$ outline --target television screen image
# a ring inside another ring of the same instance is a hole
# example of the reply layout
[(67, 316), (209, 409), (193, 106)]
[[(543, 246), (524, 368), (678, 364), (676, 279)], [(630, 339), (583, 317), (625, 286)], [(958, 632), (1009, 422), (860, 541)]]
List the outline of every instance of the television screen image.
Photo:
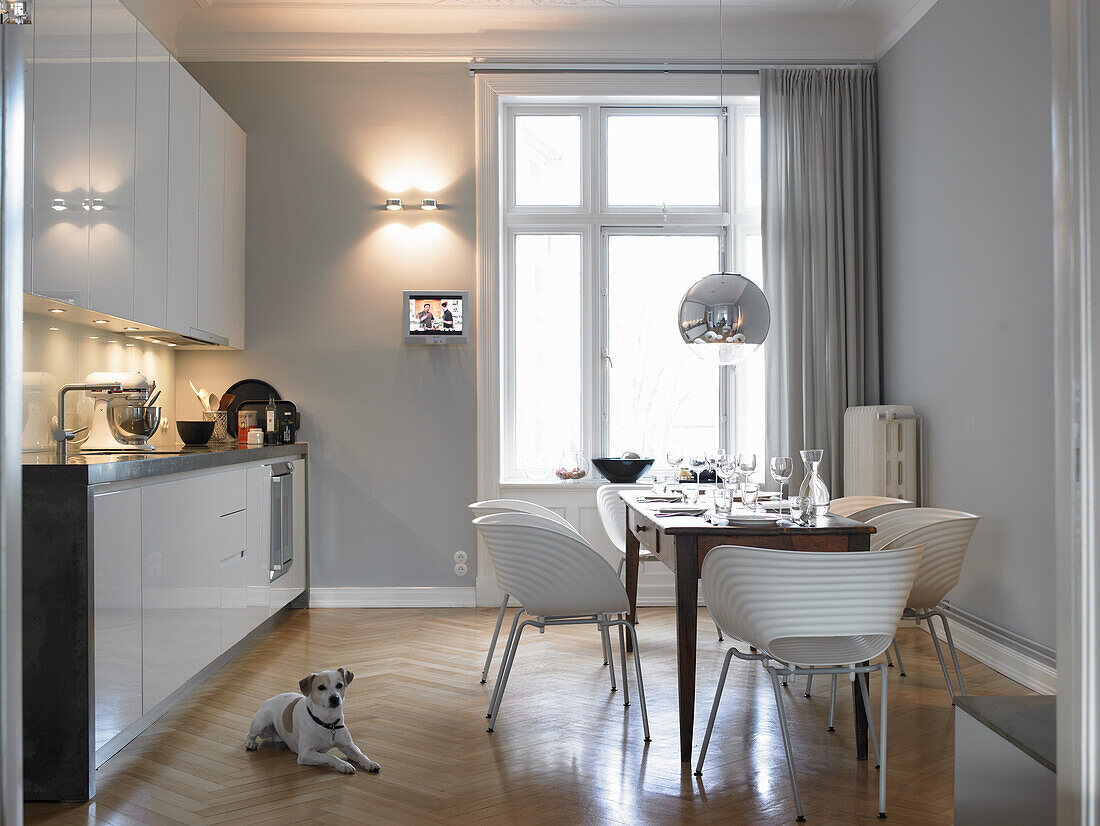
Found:
[(415, 341), (421, 339), (430, 340), (434, 342), (442, 340), (467, 340), (466, 317), (468, 294), (464, 292), (446, 293), (421, 293), (405, 292), (405, 299), (407, 316), (406, 341)]

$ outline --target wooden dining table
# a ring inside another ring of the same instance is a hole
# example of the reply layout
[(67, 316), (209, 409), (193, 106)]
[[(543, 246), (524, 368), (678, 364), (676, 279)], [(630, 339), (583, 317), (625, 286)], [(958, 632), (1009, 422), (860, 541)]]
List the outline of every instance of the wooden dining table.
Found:
[[(700, 516), (656, 516), (667, 503), (644, 501), (649, 492), (642, 489), (620, 493), (627, 511), (626, 562), (626, 587), (629, 598), (632, 623), (636, 618), (640, 550), (643, 546), (675, 574), (679, 720), (681, 761), (691, 763), (692, 756), (695, 703), (699, 578), (704, 558), (711, 549), (723, 545), (734, 545), (785, 550), (824, 552), (868, 551), (874, 526), (830, 514), (817, 518), (813, 526), (804, 527), (791, 524), (769, 523), (747, 527), (713, 525)], [(857, 684), (852, 683), (857, 759), (867, 760), (867, 718)]]

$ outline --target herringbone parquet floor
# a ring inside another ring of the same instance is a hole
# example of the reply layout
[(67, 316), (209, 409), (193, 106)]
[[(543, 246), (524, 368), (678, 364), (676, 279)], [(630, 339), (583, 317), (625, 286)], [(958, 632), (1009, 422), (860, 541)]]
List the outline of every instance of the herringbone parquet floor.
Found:
[[(639, 632), (653, 741), (645, 747), (635, 692), (628, 710), (610, 690), (597, 635), (591, 628), (556, 628), (524, 638), (495, 734), (486, 734), (484, 714), (492, 685), (479, 685), (479, 673), (495, 610), (315, 609), (300, 612), (217, 674), (98, 771), (96, 800), (84, 806), (29, 805), (27, 824), (235, 824), (430, 823), (489, 824), (791, 823), (794, 813), (770, 684), (758, 665), (733, 662), (703, 779), (678, 761), (673, 609), (642, 609)], [(906, 627), (899, 636), (908, 676), (903, 679), (891, 668), (888, 815), (893, 824), (948, 824), (953, 818), (953, 711), (927, 634)], [(299, 677), (329, 666), (345, 666), (355, 673), (346, 704), (346, 717), (357, 744), (383, 767), (381, 774), (340, 775), (326, 769), (298, 766), (286, 747), (265, 745), (256, 754), (244, 751), (243, 741), (252, 713), (267, 696), (296, 688)], [(827, 734), (828, 682), (822, 677), (809, 700), (792, 684), (786, 699), (806, 814), (811, 824), (877, 823), (877, 773), (872, 764), (854, 760), (850, 690), (838, 691), (837, 732)], [(696, 735), (697, 754), (726, 645), (718, 642), (708, 616), (701, 610)], [(1028, 693), (1023, 687), (964, 656), (964, 672), (972, 694)]]

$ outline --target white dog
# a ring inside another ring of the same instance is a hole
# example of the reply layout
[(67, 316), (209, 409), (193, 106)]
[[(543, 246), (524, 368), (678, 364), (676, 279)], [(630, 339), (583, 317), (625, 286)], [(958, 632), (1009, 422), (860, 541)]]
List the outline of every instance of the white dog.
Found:
[(367, 757), (354, 743), (343, 721), (342, 707), (347, 685), (353, 680), (353, 673), (344, 668), (311, 674), (299, 682), (300, 694), (289, 692), (277, 695), (265, 701), (253, 717), (245, 746), (248, 751), (256, 751), (259, 737), (285, 743), (298, 756), (298, 765), (328, 766), (344, 774), (353, 774), (356, 770), (351, 763), (329, 753), (333, 748), (339, 749), (348, 759), (370, 772), (378, 772), (381, 766)]

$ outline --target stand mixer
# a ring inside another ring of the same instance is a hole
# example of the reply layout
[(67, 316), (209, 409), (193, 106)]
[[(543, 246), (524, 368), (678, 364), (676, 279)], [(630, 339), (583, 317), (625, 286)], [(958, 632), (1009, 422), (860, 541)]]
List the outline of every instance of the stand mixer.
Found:
[(74, 390), (83, 390), (94, 400), (94, 407), (87, 437), (80, 446), (83, 452), (155, 451), (154, 447), (147, 442), (155, 434), (160, 424), (160, 407), (145, 407), (156, 384), (140, 373), (93, 372), (87, 375), (85, 383), (65, 385), (60, 391), (58, 399), (59, 422), (55, 435), (60, 455), (64, 456), (67, 444), (77, 433), (64, 427), (64, 395)]

